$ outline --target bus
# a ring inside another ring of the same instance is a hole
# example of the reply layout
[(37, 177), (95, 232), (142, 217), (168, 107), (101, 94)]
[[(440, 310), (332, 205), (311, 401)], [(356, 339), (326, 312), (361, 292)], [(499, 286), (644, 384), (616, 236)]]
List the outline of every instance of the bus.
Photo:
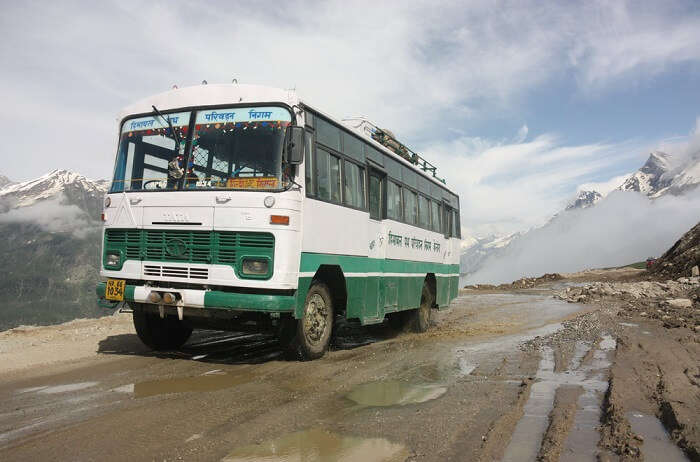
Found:
[(436, 168), (395, 139), (391, 133), (363, 120), (340, 121), (301, 100), (294, 91), (242, 84), (202, 85), (169, 90), (126, 107), (118, 118), (118, 143), (112, 182), (104, 201), (101, 278), (95, 290), (104, 303), (126, 302), (132, 309), (135, 331), (143, 343), (154, 350), (176, 350), (186, 342), (195, 328), (241, 331), (275, 331), (285, 350), (301, 359), (318, 359), (327, 351), (335, 323), (342, 319), (365, 325), (385, 322), (422, 333), (429, 328), (432, 310), (446, 308), (458, 293), (460, 232), (459, 199), (436, 174)]

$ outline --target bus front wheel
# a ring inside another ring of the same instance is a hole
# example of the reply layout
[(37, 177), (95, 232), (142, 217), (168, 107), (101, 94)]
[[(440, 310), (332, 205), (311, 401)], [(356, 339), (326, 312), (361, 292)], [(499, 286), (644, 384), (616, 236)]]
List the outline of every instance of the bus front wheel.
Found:
[(307, 294), (302, 318), (298, 320), (292, 318), (286, 319), (281, 329), (280, 340), (289, 352), (296, 357), (307, 360), (318, 359), (324, 355), (330, 343), (334, 316), (334, 309), (331, 294), (326, 284), (319, 282), (313, 282)]
[(133, 321), (136, 332), (141, 341), (147, 346), (154, 350), (170, 350), (179, 348), (188, 340), (192, 332), (192, 328), (187, 326), (176, 318), (171, 316), (167, 316), (163, 319), (156, 313), (145, 312), (143, 309), (134, 309), (133, 314)]

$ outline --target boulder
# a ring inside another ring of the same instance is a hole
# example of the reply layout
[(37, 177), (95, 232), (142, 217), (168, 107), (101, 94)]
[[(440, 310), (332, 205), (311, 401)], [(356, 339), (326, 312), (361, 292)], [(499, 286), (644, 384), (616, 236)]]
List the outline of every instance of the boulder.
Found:
[(682, 298), (679, 298), (675, 299), (669, 299), (665, 301), (666, 304), (677, 308), (691, 308), (692, 306), (692, 301), (689, 299)]

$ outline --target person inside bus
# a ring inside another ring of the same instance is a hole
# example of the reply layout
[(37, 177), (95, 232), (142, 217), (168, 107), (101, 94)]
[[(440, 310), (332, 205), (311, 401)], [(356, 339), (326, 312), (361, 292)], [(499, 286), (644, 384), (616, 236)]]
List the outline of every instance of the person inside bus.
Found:
[(167, 189), (175, 189), (179, 180), (184, 175), (183, 162), (184, 160), (182, 155), (176, 155), (168, 164), (168, 168)]

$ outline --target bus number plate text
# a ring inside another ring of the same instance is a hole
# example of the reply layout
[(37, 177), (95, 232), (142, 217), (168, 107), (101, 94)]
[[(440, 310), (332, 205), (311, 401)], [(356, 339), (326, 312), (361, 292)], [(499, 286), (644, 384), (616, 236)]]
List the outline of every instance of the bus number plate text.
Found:
[(126, 281), (122, 280), (108, 279), (106, 289), (105, 297), (109, 300), (119, 301), (123, 301), (124, 297), (125, 285)]

